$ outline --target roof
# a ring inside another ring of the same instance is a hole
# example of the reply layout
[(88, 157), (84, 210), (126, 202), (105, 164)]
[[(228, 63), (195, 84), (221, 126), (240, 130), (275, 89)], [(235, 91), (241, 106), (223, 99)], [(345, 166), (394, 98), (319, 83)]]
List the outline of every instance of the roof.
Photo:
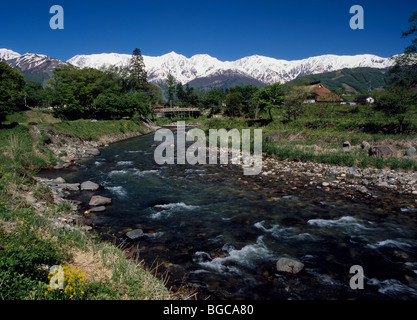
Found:
[(309, 85), (307, 87), (310, 91), (314, 93), (316, 101), (319, 102), (342, 102), (343, 100), (344, 99), (335, 94), (325, 87), (320, 82), (316, 82)]

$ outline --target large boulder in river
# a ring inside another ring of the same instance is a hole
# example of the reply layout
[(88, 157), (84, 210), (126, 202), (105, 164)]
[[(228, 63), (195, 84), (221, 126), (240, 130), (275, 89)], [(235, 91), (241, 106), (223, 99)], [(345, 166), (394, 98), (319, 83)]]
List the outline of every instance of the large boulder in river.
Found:
[(112, 200), (111, 198), (101, 196), (97, 195), (94, 196), (93, 195), (89, 202), (89, 205), (92, 206), (100, 206), (104, 205), (111, 204)]
[(144, 233), (142, 229), (137, 229), (130, 231), (126, 233), (126, 235), (129, 239), (134, 240), (136, 240), (144, 236)]
[(296, 260), (288, 258), (283, 257), (278, 260), (276, 266), (277, 267), (277, 271), (281, 272), (285, 272), (289, 273), (296, 274), (302, 270), (304, 266), (304, 264)]
[(99, 189), (100, 187), (100, 185), (91, 181), (86, 181), (82, 183), (80, 187), (82, 191), (95, 191)]

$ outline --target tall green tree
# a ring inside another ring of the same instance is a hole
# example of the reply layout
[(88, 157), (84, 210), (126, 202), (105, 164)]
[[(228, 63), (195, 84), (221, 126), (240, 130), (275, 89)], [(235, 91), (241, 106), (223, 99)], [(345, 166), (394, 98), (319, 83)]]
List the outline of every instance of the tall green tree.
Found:
[(242, 114), (243, 102), (243, 96), (242, 92), (238, 91), (234, 91), (228, 93), (225, 98), (225, 104), (224, 113), (229, 116), (241, 116)]
[(6, 116), (14, 110), (18, 110), (24, 106), (24, 92), (25, 82), (22, 74), (14, 68), (10, 67), (6, 62), (0, 61), (0, 122), (5, 120)]
[(391, 119), (395, 119), (398, 123), (398, 129), (401, 134), (405, 131), (405, 125), (411, 118), (416, 116), (417, 112), (417, 93), (410, 89), (406, 87), (400, 85), (396, 85), (392, 86), (387, 90), (377, 93), (375, 104), (375, 108), (384, 112), (385, 115)]
[(132, 55), (130, 67), (131, 74), (131, 78), (133, 83), (134, 88), (138, 90), (146, 90), (148, 85), (147, 74), (145, 67), (145, 64), (140, 50), (141, 49), (135, 48)]
[(181, 82), (178, 82), (176, 86), (176, 95), (178, 100), (178, 104), (181, 106), (187, 105), (186, 104), (186, 92), (184, 90), (183, 86)]
[(169, 73), (165, 82), (166, 85), (168, 89), (168, 100), (171, 108), (173, 105), (174, 98), (176, 87), (176, 81), (173, 75)]
[(202, 103), (203, 107), (209, 107), (211, 111), (210, 112), (210, 116), (219, 112), (220, 111), (226, 96), (224, 89), (220, 88), (214, 88), (205, 93), (205, 94), (202, 99)]
[(42, 86), (39, 82), (30, 81), (26, 82), (26, 83), (24, 91), (25, 91), (25, 102), (26, 106), (31, 107), (37, 107), (42, 106), (44, 102), (45, 96), (44, 90)]
[(195, 88), (190, 87), (188, 83), (186, 84), (185, 93), (185, 101), (187, 106), (194, 106), (194, 107), (198, 105), (198, 96), (195, 94), (194, 89)]
[(259, 112), (268, 111), (270, 121), (273, 121), (272, 110), (279, 108), (283, 105), (284, 99), (284, 91), (282, 86), (279, 82), (274, 84), (270, 85), (260, 89), (254, 93), (252, 98), (252, 102), (259, 111)]
[(310, 93), (308, 89), (304, 86), (293, 86), (287, 91), (285, 96), (284, 103), (285, 112), (286, 112), (288, 120), (292, 118), (295, 120), (299, 119), (303, 111), (304, 102), (308, 97)]

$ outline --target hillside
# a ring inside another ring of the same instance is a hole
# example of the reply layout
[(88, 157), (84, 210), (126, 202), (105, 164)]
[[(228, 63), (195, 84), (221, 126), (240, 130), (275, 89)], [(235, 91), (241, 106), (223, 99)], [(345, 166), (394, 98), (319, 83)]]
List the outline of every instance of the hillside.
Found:
[(319, 81), (326, 87), (331, 90), (341, 89), (353, 92), (365, 92), (371, 89), (371, 90), (383, 88), (386, 84), (388, 79), (388, 69), (382, 69), (363, 67), (360, 68), (348, 69), (347, 68), (336, 71), (313, 75), (304, 76), (290, 82), (293, 83), (302, 79), (310, 83)]
[(213, 74), (206, 77), (197, 78), (193, 80), (188, 83), (192, 88), (198, 89), (209, 90), (215, 88), (224, 88), (224, 89), (236, 86), (236, 85), (240, 86), (251, 85), (258, 87), (266, 86), (266, 84), (258, 80), (243, 73), (230, 70), (227, 70), (222, 72), (217, 72)]

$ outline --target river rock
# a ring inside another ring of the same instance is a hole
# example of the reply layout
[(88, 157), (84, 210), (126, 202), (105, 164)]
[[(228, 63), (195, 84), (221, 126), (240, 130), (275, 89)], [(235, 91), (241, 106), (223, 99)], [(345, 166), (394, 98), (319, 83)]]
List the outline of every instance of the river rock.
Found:
[(95, 191), (99, 189), (100, 187), (100, 185), (91, 181), (86, 181), (82, 183), (80, 188), (81, 188), (82, 191)]
[(54, 182), (58, 183), (56, 184), (62, 184), (67, 182), (61, 177), (59, 177), (55, 179), (54, 178)]
[(89, 156), (96, 156), (100, 155), (100, 151), (96, 148), (88, 148), (85, 150), (85, 154)]
[(64, 168), (63, 163), (64, 165), (64, 162), (60, 162), (52, 168), (55, 168), (53, 169), (59, 170)]
[(411, 147), (405, 152), (404, 157), (404, 158), (413, 159), (415, 155), (416, 149), (413, 147)]
[(106, 207), (104, 206), (99, 206), (92, 208), (88, 211), (93, 212), (101, 212), (106, 210)]
[(129, 239), (134, 240), (136, 240), (144, 236), (144, 233), (142, 229), (137, 229), (130, 231), (126, 233), (126, 235)]
[(351, 150), (351, 145), (349, 141), (345, 141), (342, 146), (342, 151), (345, 151), (346, 152)]
[(92, 196), (92, 197), (89, 202), (89, 205), (92, 206), (100, 206), (104, 205), (111, 204), (112, 200), (111, 198), (101, 196), (97, 195), (96, 196)]
[(368, 152), (370, 150), (371, 146), (367, 141), (362, 141), (361, 146), (362, 149)]
[(357, 187), (357, 191), (364, 194), (368, 193), (368, 189), (366, 187), (362, 186), (358, 188)]
[(294, 274), (296, 274), (302, 270), (304, 266), (304, 264), (296, 260), (288, 258), (281, 258), (277, 261), (276, 265), (277, 271), (282, 272), (286, 272)]
[(392, 155), (394, 152), (391, 147), (387, 146), (376, 146), (369, 149), (369, 154), (370, 156), (383, 157)]
[(78, 183), (60, 183), (62, 184), (58, 184), (58, 189), (62, 191), (66, 190), (71, 191), (79, 191), (80, 184)]

